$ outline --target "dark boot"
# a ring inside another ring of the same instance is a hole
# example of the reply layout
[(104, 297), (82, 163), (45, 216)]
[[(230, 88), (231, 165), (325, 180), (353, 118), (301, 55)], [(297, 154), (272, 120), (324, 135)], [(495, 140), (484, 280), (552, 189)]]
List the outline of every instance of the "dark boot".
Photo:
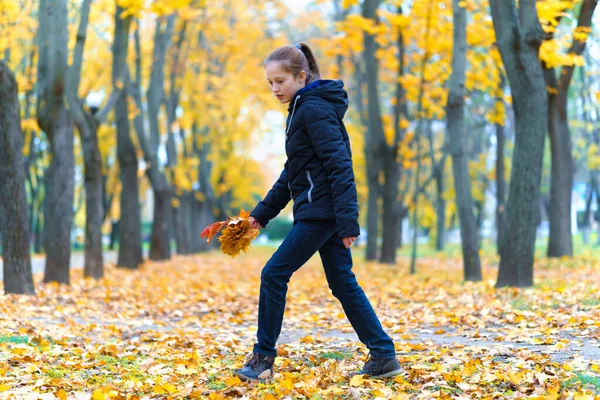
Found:
[(254, 380), (263, 381), (272, 377), (274, 373), (273, 368), (274, 358), (257, 353), (253, 353), (250, 357), (243, 368), (234, 371), (234, 374), (240, 378), (249, 381)]
[(371, 355), (366, 363), (360, 373), (361, 374), (367, 375), (373, 378), (387, 378), (392, 377), (399, 374), (403, 372), (399, 362), (395, 357), (387, 358), (383, 357), (379, 357)]

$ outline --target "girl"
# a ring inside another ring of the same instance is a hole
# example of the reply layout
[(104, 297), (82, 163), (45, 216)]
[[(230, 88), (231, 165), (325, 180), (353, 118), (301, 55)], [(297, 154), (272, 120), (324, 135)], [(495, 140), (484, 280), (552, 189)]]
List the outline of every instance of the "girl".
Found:
[(281, 103), (289, 103), (285, 134), (287, 160), (279, 178), (267, 195), (252, 211), (250, 219), (256, 229), (264, 228), (293, 198), (294, 226), (262, 271), (259, 302), (257, 342), (252, 354), (243, 368), (234, 372), (245, 380), (263, 380), (273, 376), (273, 363), (277, 354), (275, 345), (281, 331), (288, 282), (293, 274), (318, 251), (320, 255), (332, 294), (339, 299), (348, 318), (360, 339), (370, 351), (370, 356), (360, 373), (377, 378), (394, 376), (402, 371), (396, 356), (393, 342), (383, 329), (371, 305), (353, 274), (350, 247), (359, 234), (357, 194), (352, 165), (349, 138), (342, 119), (348, 107), (348, 98), (342, 81), (322, 80), (316, 60), (308, 45), (302, 43), (280, 47), (272, 52), (265, 61), (266, 76), (274, 94)]

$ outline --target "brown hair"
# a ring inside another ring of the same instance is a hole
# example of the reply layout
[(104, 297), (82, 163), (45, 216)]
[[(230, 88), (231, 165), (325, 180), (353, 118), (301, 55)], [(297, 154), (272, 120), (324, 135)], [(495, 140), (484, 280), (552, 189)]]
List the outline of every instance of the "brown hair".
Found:
[(295, 45), (288, 45), (280, 47), (272, 52), (266, 59), (264, 63), (265, 67), (270, 62), (275, 61), (280, 62), (284, 71), (292, 73), (295, 78), (302, 71), (306, 71), (306, 85), (316, 80), (320, 79), (320, 71), (315, 57), (309, 46), (305, 43), (298, 43)]

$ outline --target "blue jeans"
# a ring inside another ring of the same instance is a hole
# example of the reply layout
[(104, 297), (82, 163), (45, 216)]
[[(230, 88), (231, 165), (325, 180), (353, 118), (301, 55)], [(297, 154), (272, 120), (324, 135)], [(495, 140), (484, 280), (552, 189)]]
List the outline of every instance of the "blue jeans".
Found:
[(254, 351), (264, 355), (275, 357), (277, 353), (275, 345), (281, 331), (286, 301), (288, 283), (293, 273), (308, 261), (316, 251), (319, 251), (328, 283), (333, 295), (340, 301), (346, 315), (360, 339), (374, 356), (387, 357), (395, 357), (395, 349), (392, 340), (384, 331), (378, 318), (364, 292), (357, 282), (352, 269), (351, 250), (345, 248), (341, 237), (337, 234), (335, 223), (312, 223), (297, 221), (281, 245), (262, 270), (259, 304), (257, 342), (254, 346)]

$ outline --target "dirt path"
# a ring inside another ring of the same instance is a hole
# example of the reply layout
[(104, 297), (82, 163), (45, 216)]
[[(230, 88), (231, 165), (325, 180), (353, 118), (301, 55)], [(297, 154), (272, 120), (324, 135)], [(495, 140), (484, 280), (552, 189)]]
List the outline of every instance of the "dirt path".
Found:
[[(41, 273), (44, 272), (45, 264), (45, 256), (33, 256), (32, 259), (32, 266), (33, 274)], [(71, 268), (75, 269), (79, 268), (83, 268), (84, 264), (84, 253), (80, 252), (72, 253), (71, 258)], [(105, 263), (110, 264), (116, 263), (117, 259), (118, 253), (114, 251), (104, 252), (104, 259)], [(2, 280), (3, 274), (3, 260), (4, 259), (0, 258), (0, 280)]]

